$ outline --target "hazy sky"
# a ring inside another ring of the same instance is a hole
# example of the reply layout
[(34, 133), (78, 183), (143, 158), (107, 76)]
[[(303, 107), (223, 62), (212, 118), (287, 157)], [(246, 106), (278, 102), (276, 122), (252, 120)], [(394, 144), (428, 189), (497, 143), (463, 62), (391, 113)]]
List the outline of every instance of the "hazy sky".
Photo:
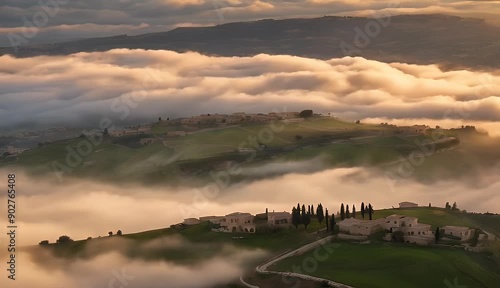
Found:
[(497, 23), (500, 1), (473, 1), (435, 0), (416, 1), (404, 0), (400, 1), (360, 0), (296, 0), (292, 1), (262, 0), (144, 0), (140, 1), (130, 0), (44, 0), (40, 1), (24, 0), (3, 0), (0, 4), (0, 46), (10, 46), (9, 33), (30, 33), (34, 30), (23, 30), (23, 27), (36, 26), (34, 37), (29, 37), (29, 44), (42, 43), (120, 34), (137, 34), (170, 30), (178, 26), (209, 25), (266, 18), (312, 17), (330, 15), (374, 16), (381, 12), (390, 12), (394, 14), (427, 13), (441, 13), (485, 19)]

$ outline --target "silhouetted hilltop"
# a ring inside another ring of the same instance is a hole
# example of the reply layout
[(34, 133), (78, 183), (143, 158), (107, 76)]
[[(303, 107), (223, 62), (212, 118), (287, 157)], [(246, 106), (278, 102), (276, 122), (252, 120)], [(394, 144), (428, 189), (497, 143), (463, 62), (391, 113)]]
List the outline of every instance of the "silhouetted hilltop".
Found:
[[(359, 56), (385, 62), (402, 62), (422, 64), (433, 64), (438, 63), (448, 66), (458, 67), (462, 66), (476, 68), (496, 68), (500, 66), (500, 27), (489, 25), (482, 20), (435, 14), (430, 15), (403, 15), (377, 20), (372, 18), (327, 16), (319, 18), (274, 20), (270, 19), (248, 22), (229, 23), (210, 27), (184, 27), (165, 32), (133, 36), (121, 35), (110, 37), (87, 39), (63, 43), (27, 46), (20, 48), (17, 56), (24, 57), (39, 55), (62, 55), (80, 52), (105, 51), (116, 48), (165, 49), (181, 52), (188, 51), (196, 51), (204, 54), (224, 56), (250, 56), (262, 53), (273, 54), (284, 54), (325, 59), (348, 56)], [(0, 54), (14, 54), (14, 50), (10, 47), (0, 48)]]

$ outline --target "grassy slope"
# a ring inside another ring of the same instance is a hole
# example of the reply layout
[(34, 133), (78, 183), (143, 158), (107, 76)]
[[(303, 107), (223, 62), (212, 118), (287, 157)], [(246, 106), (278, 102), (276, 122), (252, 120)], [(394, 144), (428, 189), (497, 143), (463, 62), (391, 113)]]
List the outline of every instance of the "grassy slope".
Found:
[[(489, 258), (488, 253), (477, 253), (467, 252), (461, 249), (411, 246), (376, 241), (369, 245), (360, 245), (343, 242), (326, 261), (320, 261), (317, 269), (309, 274), (360, 287), (446, 287), (443, 281), (447, 279), (452, 283), (456, 277), (460, 284), (469, 287), (495, 287), (500, 279), (498, 265)], [(225, 252), (224, 245), (229, 244), (239, 247), (250, 249), (260, 248), (269, 251), (273, 256), (288, 250), (296, 248), (325, 236), (324, 232), (316, 233), (319, 229), (324, 228), (325, 223), (319, 224), (314, 217), (306, 232), (301, 226), (298, 230), (293, 228), (271, 233), (261, 230), (256, 234), (211, 233), (207, 222), (180, 230), (167, 228), (125, 235), (123, 237), (134, 241), (134, 245), (143, 243), (166, 236), (180, 236), (191, 245), (174, 249), (164, 249), (149, 255), (138, 255), (134, 249), (120, 251), (131, 257), (172, 261), (182, 264), (190, 264), (205, 260)], [(459, 225), (476, 226), (471, 217), (481, 216), (452, 212), (439, 208), (414, 208), (412, 209), (388, 209), (375, 211), (374, 217), (379, 218), (394, 214), (399, 214), (418, 217), (421, 223), (427, 223), (434, 226)], [(77, 241), (70, 245), (64, 246), (51, 246), (58, 255), (66, 257), (85, 256), (84, 249), (88, 241)], [(294, 265), (300, 265), (308, 257), (314, 257), (313, 251), (302, 255), (285, 259), (272, 268), (282, 271), (290, 271)], [(498, 228), (497, 216), (482, 216), (481, 227)], [(112, 238), (106, 237), (90, 241), (107, 241)]]
[[(364, 245), (342, 243), (327, 260), (320, 262), (316, 269), (310, 273), (311, 275), (336, 281), (356, 287), (379, 287), (383, 288), (390, 287), (446, 287), (444, 282), (447, 278), (452, 284), (457, 277), (459, 284), (470, 288), (475, 287), (497, 287), (500, 277), (491, 267), (489, 260), (482, 255), (449, 248), (429, 248), (383, 243)], [(273, 267), (279, 271), (291, 271), (293, 266), (304, 262), (307, 257), (314, 257), (314, 252), (309, 252), (302, 255), (285, 259)]]
[[(488, 253), (479, 253), (467, 252), (461, 249), (425, 247), (376, 242), (369, 245), (360, 245), (341, 242), (341, 247), (335, 250), (332, 256), (324, 262), (319, 262), (318, 268), (309, 274), (320, 277), (359, 287), (447, 287), (443, 282), (447, 278), (452, 284), (456, 276), (460, 284), (469, 287), (497, 287), (496, 283), (500, 280), (500, 266), (490, 258)], [(490, 232), (495, 233), (500, 227), (497, 216), (478, 215), (455, 212), (440, 208), (432, 208), (423, 207), (419, 208), (375, 210), (374, 219), (382, 218), (394, 214), (418, 217), (420, 223), (432, 224), (433, 228), (449, 225), (460, 225), (485, 229)], [(278, 263), (274, 268), (280, 271), (291, 271), (292, 266), (302, 263), (308, 257), (314, 257), (312, 251), (303, 255), (288, 258)], [(488, 245), (489, 249), (494, 252), (500, 251), (498, 241)], [(359, 277), (362, 272), (363, 277)]]
[[(123, 235), (122, 238), (133, 240), (134, 245), (144, 244), (152, 240), (170, 236), (180, 236), (188, 243), (194, 244), (172, 249), (167, 249), (159, 251), (153, 255), (137, 255), (132, 249), (122, 249), (110, 246), (109, 249), (118, 249), (120, 252), (132, 257), (143, 257), (157, 259), (162, 259), (181, 263), (202, 261), (214, 256), (218, 253), (222, 251), (225, 244), (230, 244), (239, 247), (250, 249), (262, 249), (267, 251), (273, 255), (278, 254), (290, 249), (294, 249), (299, 247), (324, 236), (322, 233), (318, 234), (317, 231), (325, 227), (325, 221), (321, 225), (316, 218), (312, 218), (307, 230), (302, 227), (296, 228), (282, 229), (274, 233), (262, 231), (255, 234), (231, 233), (224, 233), (212, 232), (209, 227), (208, 222), (203, 223), (179, 230), (168, 228), (154, 230), (131, 234)], [(88, 251), (85, 250), (86, 245), (98, 241), (104, 245), (110, 239), (116, 239), (117, 236), (110, 237), (96, 238), (89, 241), (85, 240), (76, 241), (70, 244), (64, 245), (50, 245), (56, 254), (62, 257), (83, 257), (88, 255)]]
[[(265, 131), (269, 131), (269, 125), (260, 125), (252, 124), (212, 131), (201, 132), (182, 137), (166, 138), (161, 134), (155, 136), (166, 141), (145, 146), (137, 145), (122, 138), (109, 138), (99, 145), (94, 146), (90, 155), (83, 157), (82, 163), (71, 172), (72, 176), (107, 178), (118, 180), (167, 181), (177, 178), (184, 164), (204, 169), (216, 170), (218, 164), (228, 160), (240, 161), (238, 153), (233, 152), (239, 147), (253, 148), (250, 139), (256, 139)], [(303, 122), (284, 125), (284, 129), (273, 134), (272, 141), (264, 143), (270, 148), (301, 145), (310, 147), (300, 150), (296, 150), (282, 154), (282, 160), (295, 160), (306, 159), (322, 154), (326, 155), (331, 165), (353, 165), (365, 163), (376, 163), (393, 160), (400, 153), (399, 148), (407, 144), (409, 140), (394, 136), (390, 138), (357, 139), (330, 145), (321, 144), (350, 138), (376, 134), (388, 128), (369, 125), (348, 123), (329, 118), (316, 118)], [(25, 167), (38, 174), (54, 172), (51, 164), (55, 161), (66, 165), (67, 148), (77, 149), (78, 143), (85, 139), (79, 138), (47, 144), (43, 147), (34, 149), (21, 154), (16, 162), (0, 160), (0, 167), (8, 165)], [(165, 163), (172, 155), (180, 155), (174, 160), (187, 162)], [(296, 134), (305, 138), (298, 143), (295, 138)], [(254, 163), (267, 157), (264, 152)], [(155, 128), (154, 132), (158, 134), (160, 128)]]
[(479, 226), (486, 231), (490, 233), (492, 233), (498, 238), (500, 238), (500, 215), (494, 215), (474, 214), (466, 214), (467, 219), (472, 223), (478, 226)]
[(442, 227), (448, 225), (460, 226), (475, 227), (477, 228), (477, 224), (470, 221), (469, 217), (465, 213), (455, 212), (441, 208), (437, 208), (417, 207), (419, 208), (395, 209), (390, 209), (378, 210), (374, 212), (373, 217), (375, 219), (383, 218), (393, 214), (405, 215), (419, 218), (419, 223), (431, 224), (433, 229), (436, 229), (436, 227)]

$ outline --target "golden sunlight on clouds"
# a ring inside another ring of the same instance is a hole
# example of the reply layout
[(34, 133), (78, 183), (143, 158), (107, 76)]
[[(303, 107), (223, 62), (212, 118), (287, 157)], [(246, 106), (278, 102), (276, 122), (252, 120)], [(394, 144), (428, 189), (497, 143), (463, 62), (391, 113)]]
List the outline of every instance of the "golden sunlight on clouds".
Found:
[[(119, 49), (106, 52), (80, 53), (62, 57), (45, 56), (19, 59), (8, 56), (0, 56), (0, 83), (1, 87), (0, 124), (14, 126), (27, 121), (56, 125), (84, 124), (92, 127), (104, 116), (115, 120), (122, 125), (139, 121), (152, 121), (159, 116), (178, 117), (207, 113), (229, 113), (242, 110), (249, 112), (265, 112), (284, 107), (290, 111), (309, 108), (319, 112), (330, 112), (335, 116), (349, 120), (372, 118), (403, 119), (421, 119), (420, 123), (429, 121), (430, 126), (434, 120), (454, 119), (458, 123), (490, 123), (484, 129), (495, 126), (500, 120), (499, 92), (500, 88), (500, 71), (483, 72), (463, 70), (443, 71), (434, 65), (413, 65), (401, 63), (384, 63), (357, 57), (345, 57), (326, 61), (285, 55), (274, 56), (262, 54), (251, 57), (215, 57), (192, 53)], [(131, 96), (134, 101), (129, 107), (127, 113), (118, 111), (112, 107), (114, 102), (130, 103)]]
[[(35, 178), (20, 171), (17, 173), (23, 184), (18, 197), (23, 209), (19, 211), (19, 224), (23, 229), (23, 237), (19, 239), (22, 245), (32, 245), (46, 239), (53, 243), (60, 235), (66, 234), (75, 239), (85, 239), (89, 236), (93, 237), (106, 236), (108, 231), (122, 230), (124, 234), (168, 227), (172, 224), (179, 223), (185, 218), (226, 214), (238, 211), (256, 214), (264, 212), (266, 208), (277, 211), (287, 211), (298, 202), (306, 203), (312, 199), (316, 202), (320, 202), (331, 211), (337, 211), (342, 203), (353, 203), (370, 202), (377, 209), (394, 206), (401, 201), (413, 201), (424, 205), (431, 202), (440, 207), (447, 201), (457, 201), (462, 209), (473, 211), (483, 211), (498, 212), (500, 182), (496, 176), (500, 166), (482, 171), (482, 180), (469, 180), (473, 185), (468, 185), (468, 180), (463, 177), (459, 180), (444, 180), (430, 185), (422, 184), (409, 177), (393, 185), (385, 176), (384, 171), (365, 168), (348, 168), (324, 170), (320, 159), (313, 159), (308, 161), (275, 163), (242, 169), (243, 175), (267, 175), (275, 173), (288, 173), (274, 178), (235, 185), (217, 192), (207, 190), (209, 186), (196, 188), (188, 187), (159, 187), (134, 184), (123, 186), (97, 183), (87, 180), (66, 179), (61, 186), (55, 177)], [(478, 182), (487, 183), (479, 188)], [(5, 196), (0, 196), (0, 200), (5, 200)], [(211, 195), (205, 197), (199, 195)]]

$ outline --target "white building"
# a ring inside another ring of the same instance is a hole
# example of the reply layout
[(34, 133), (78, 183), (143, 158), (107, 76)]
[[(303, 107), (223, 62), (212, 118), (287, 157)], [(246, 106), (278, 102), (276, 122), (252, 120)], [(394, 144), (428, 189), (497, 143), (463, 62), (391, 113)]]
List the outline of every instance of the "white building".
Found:
[(394, 214), (387, 217), (386, 218), (378, 219), (378, 221), (381, 221), (385, 229), (391, 231), (391, 228), (393, 232), (396, 231), (400, 230), (401, 227), (411, 227), (414, 225), (418, 224), (418, 218), (399, 215)]
[(441, 231), (444, 231), (444, 235), (448, 235), (458, 237), (462, 240), (460, 241), (466, 241), (472, 239), (474, 236), (475, 229), (472, 229), (468, 227), (460, 226), (445, 226), (441, 228)]
[(245, 213), (235, 212), (225, 216), (217, 217), (218, 216), (201, 217), (202, 221), (208, 219), (212, 224), (219, 225), (219, 228), (212, 228), (212, 231), (220, 232), (237, 233), (255, 233), (256, 227), (254, 223), (254, 216), (249, 213)]
[[(364, 220), (352, 218), (348, 218), (338, 223), (339, 229), (340, 232), (347, 233), (351, 235), (362, 235), (367, 236), (383, 230), (387, 230), (392, 232), (401, 231), (403, 234), (404, 241), (407, 243), (413, 243), (421, 245), (428, 245), (433, 241), (434, 235), (431, 229), (431, 225), (418, 223), (418, 218), (394, 214), (387, 217), (374, 220)], [(383, 239), (390, 239), (390, 233), (389, 236)]]
[(214, 224), (219, 224), (222, 220), (225, 217), (221, 216), (204, 216), (199, 218), (201, 222), (206, 222), (208, 221)]
[(271, 226), (288, 227), (292, 224), (292, 217), (291, 213), (287, 212), (268, 212), (268, 226), (273, 227)]
[(355, 224), (351, 226), (349, 233), (352, 235), (362, 235), (367, 236), (383, 230), (383, 226), (377, 221), (363, 220), (361, 223)]
[(403, 202), (399, 203), (399, 208), (413, 208), (418, 207), (418, 204), (417, 203), (407, 202)]
[(393, 232), (400, 231), (403, 233), (403, 238), (405, 243), (423, 245), (428, 245), (434, 241), (434, 235), (432, 231), (431, 225), (427, 224), (418, 223), (418, 218), (399, 215), (394, 214), (389, 216), (385, 218), (379, 219), (386, 230)]
[(353, 218), (347, 218), (337, 223), (340, 232), (347, 233), (353, 235), (370, 235), (379, 231), (383, 230), (383, 226), (379, 220), (364, 220)]

